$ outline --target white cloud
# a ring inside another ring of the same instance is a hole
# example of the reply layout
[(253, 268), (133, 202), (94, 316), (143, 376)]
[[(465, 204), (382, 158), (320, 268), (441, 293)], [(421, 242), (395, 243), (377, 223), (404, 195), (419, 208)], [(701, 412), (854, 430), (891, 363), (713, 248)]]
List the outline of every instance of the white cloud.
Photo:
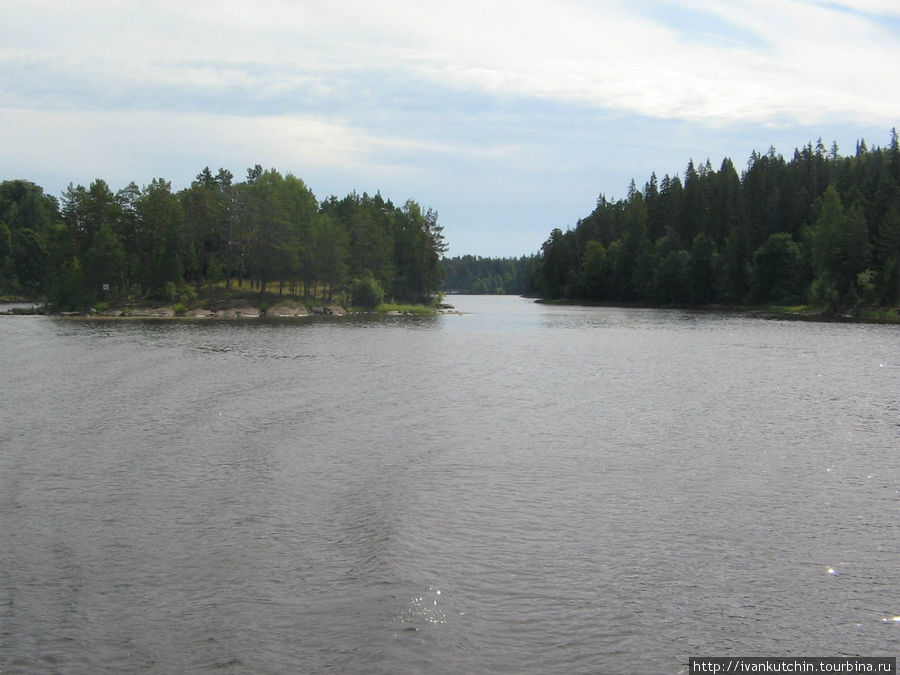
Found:
[(900, 6), (893, 0), (819, 0), (819, 4), (829, 6), (844, 7), (848, 9), (873, 15), (878, 15), (900, 17)]
[(56, 185), (105, 177), (112, 185), (162, 176), (183, 187), (204, 165), (229, 167), (237, 175), (256, 162), (302, 175), (320, 195), (382, 188), (390, 197), (413, 196), (443, 212), (443, 203), (481, 234), (508, 218), (511, 231), (564, 226), (588, 211), (597, 193), (621, 194), (630, 179), (682, 169), (689, 158), (742, 158), (773, 143), (786, 152), (822, 134), (849, 147), (861, 134), (873, 139), (899, 123), (900, 91), (894, 65), (900, 61), (899, 4), (891, 0), (484, 0), (371, 2), (367, 0), (218, 0), (140, 2), (136, 0), (31, 0), (21, 3), (0, 3), (0, 125), (14, 132), (0, 135), (4, 172)]
[[(899, 46), (874, 21), (805, 2), (757, 0), (737, 3), (685, 2), (692, 10), (707, 12), (758, 39), (762, 46), (702, 40), (702, 36), (680, 33), (677, 26), (664, 26), (653, 21), (652, 11), (642, 15), (610, 2), (597, 9), (562, 2), (526, 4), (508, 16), (496, 11), (480, 22), (464, 24), (473, 7), (467, 3), (450, 4), (439, 22), (450, 29), (432, 33), (432, 43), (442, 49), (434, 78), (446, 78), (458, 87), (478, 87), (491, 92), (575, 101), (644, 115), (718, 123), (781, 120), (787, 115), (793, 122), (812, 123), (837, 116), (888, 124), (900, 106), (900, 90), (889, 85), (895, 78), (892, 64), (900, 62)], [(435, 62), (433, 47), (428, 61)]]
[[(245, 117), (153, 111), (74, 111), (61, 115), (54, 111), (0, 109), (0, 123), (5, 129), (17, 129), (16, 135), (6, 135), (0, 142), (3, 155), (9, 158), (7, 170), (14, 167), (24, 174), (46, 171), (46, 167), (60, 167), (74, 182), (89, 181), (96, 177), (105, 177), (110, 180), (147, 182), (158, 174), (170, 179), (188, 180), (206, 164), (240, 170), (258, 162), (279, 167), (347, 168), (364, 162), (371, 143), (355, 131), (336, 123), (304, 117)], [(173, 167), (181, 167), (189, 173), (185, 176), (171, 176)]]
[(380, 74), (438, 87), (506, 96), (561, 100), (649, 116), (721, 123), (789, 120), (806, 124), (841, 117), (889, 125), (900, 105), (893, 67), (900, 59), (898, 40), (871, 17), (840, 11), (839, 5), (869, 12), (898, 13), (891, 3), (869, 0), (828, 3), (798, 0), (748, 0), (726, 3), (709, 0), (679, 0), (685, 11), (706, 14), (754, 38), (755, 44), (732, 43), (678, 30), (676, 10), (665, 13), (669, 26), (655, 20), (653, 7), (631, 2), (579, 3), (572, 0), (417, 2), (370, 3), (333, 0), (197, 3), (75, 3), (42, 1), (23, 9), (0, 10), (7, 24), (4, 54), (41, 62), (58, 77), (125, 99), (146, 89), (175, 89), (188, 93), (267, 100), (301, 91), (310, 103)]
[(397, 136), (377, 136), (339, 121), (299, 115), (246, 116), (155, 111), (70, 111), (64, 114), (52, 110), (0, 109), (0, 127), (17, 130), (0, 138), (0, 154), (7, 158), (5, 169), (23, 177), (46, 174), (48, 166), (58, 169), (71, 181), (85, 183), (102, 176), (111, 183), (146, 182), (159, 175), (174, 181), (176, 189), (185, 186), (204, 165), (227, 167), (237, 173), (257, 163), (287, 171), (307, 173), (337, 172), (368, 175), (384, 182), (412, 181), (435, 156), (455, 156), (462, 162), (499, 163), (515, 158), (524, 160), (521, 149), (508, 143), (472, 144), (419, 141)]

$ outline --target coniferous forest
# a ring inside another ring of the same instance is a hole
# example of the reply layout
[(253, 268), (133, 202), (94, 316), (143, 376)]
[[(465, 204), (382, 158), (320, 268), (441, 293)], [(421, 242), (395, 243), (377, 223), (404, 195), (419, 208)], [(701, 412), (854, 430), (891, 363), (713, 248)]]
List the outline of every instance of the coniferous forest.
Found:
[(100, 300), (138, 297), (173, 302), (195, 297), (203, 288), (250, 280), (254, 289), (329, 300), (361, 281), (391, 299), (409, 302), (428, 302), (441, 285), (440, 256), (446, 249), (436, 213), (410, 200), (400, 208), (380, 196), (350, 194), (342, 199), (331, 197), (320, 203), (301, 179), (256, 165), (240, 183), (224, 168), (214, 174), (206, 167), (187, 188), (174, 193), (169, 182), (157, 178), (141, 189), (134, 182), (114, 193), (104, 180), (97, 179), (87, 187), (70, 185), (59, 200), (44, 193), (43, 188), (22, 179), (0, 183), (0, 295), (44, 297), (57, 310), (83, 309)]
[(832, 311), (865, 306), (896, 306), (900, 282), (900, 152), (895, 129), (888, 148), (869, 148), (860, 140), (852, 156), (842, 156), (834, 143), (828, 151), (821, 142), (796, 150), (789, 161), (771, 148), (764, 156), (754, 151), (742, 173), (726, 158), (716, 170), (708, 161), (699, 165), (689, 162), (683, 177), (666, 175), (660, 181), (654, 173), (641, 190), (632, 182), (626, 199), (611, 202), (601, 195), (593, 212), (565, 232), (555, 228), (542, 246), (538, 260), (524, 286), (543, 298), (666, 306), (810, 304)]
[(140, 189), (134, 182), (115, 192), (100, 178), (87, 187), (70, 185), (59, 200), (25, 179), (0, 182), (0, 296), (45, 297), (54, 310), (83, 309), (104, 299), (147, 298), (173, 302), (193, 297), (206, 288), (250, 281), (254, 289), (329, 300), (360, 286), (397, 301), (426, 302), (441, 288), (452, 292), (525, 294), (549, 299), (668, 306), (811, 304), (831, 312), (870, 306), (895, 307), (900, 296), (900, 149), (895, 129), (887, 148), (870, 148), (861, 140), (851, 156), (842, 156), (835, 143), (827, 151), (821, 140), (796, 150), (789, 161), (772, 148), (764, 155), (754, 152), (741, 173), (727, 157), (716, 171), (710, 162), (689, 162), (683, 176), (651, 176), (641, 190), (632, 182), (626, 199), (611, 201), (601, 194), (593, 211), (566, 232), (555, 228), (536, 255), (518, 258), (440, 257), (447, 250), (436, 213), (409, 200), (400, 208), (378, 195), (352, 194), (319, 202), (300, 178), (255, 166), (240, 183), (228, 171), (205, 168), (187, 188), (174, 193), (169, 182), (159, 178)]
[(526, 285), (534, 278), (535, 267), (539, 262), (538, 256), (534, 255), (517, 258), (488, 258), (470, 255), (443, 258), (441, 262), (444, 272), (443, 289), (451, 293), (480, 294), (502, 294), (529, 295), (533, 294), (533, 287)]

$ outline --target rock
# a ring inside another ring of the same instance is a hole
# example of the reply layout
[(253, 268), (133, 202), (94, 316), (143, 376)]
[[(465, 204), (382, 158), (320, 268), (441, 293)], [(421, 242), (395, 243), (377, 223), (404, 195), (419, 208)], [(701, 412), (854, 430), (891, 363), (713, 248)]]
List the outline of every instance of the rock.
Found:
[(230, 308), (216, 311), (215, 316), (219, 318), (258, 318), (260, 315), (259, 309), (253, 307), (245, 306), (244, 307)]
[(265, 315), (267, 317), (277, 317), (279, 318), (288, 317), (309, 316), (306, 308), (301, 306), (294, 302), (289, 301), (280, 303), (266, 310)]
[(139, 318), (170, 318), (175, 316), (175, 310), (171, 307), (165, 306), (163, 307), (136, 307), (131, 310), (128, 316)]
[(214, 312), (210, 311), (211, 310), (196, 308), (198, 309), (192, 309), (185, 312), (184, 316), (191, 318), (208, 318), (214, 316)]
[(335, 304), (319, 306), (310, 307), (313, 314), (322, 315), (329, 315), (342, 316), (346, 314), (346, 310), (342, 307)]

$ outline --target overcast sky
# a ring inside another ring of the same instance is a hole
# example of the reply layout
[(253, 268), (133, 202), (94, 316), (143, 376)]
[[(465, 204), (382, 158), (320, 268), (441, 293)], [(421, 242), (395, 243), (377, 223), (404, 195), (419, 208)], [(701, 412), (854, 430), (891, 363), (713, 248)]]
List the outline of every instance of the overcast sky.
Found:
[(204, 1), (0, 0), (0, 180), (27, 177), (57, 197), (69, 182), (86, 185), (99, 176), (116, 191), (132, 180), (142, 186), (161, 176), (181, 190), (206, 166), (228, 168), (239, 181), (255, 163), (301, 177), (320, 200), (354, 191), (381, 194), (399, 204), (410, 198), (437, 211), (453, 255), (514, 256), (536, 252), (553, 227), (568, 228), (590, 212), (601, 192), (611, 199), (623, 198), (633, 178), (641, 188), (652, 172), (682, 176), (689, 158), (718, 166), (727, 155), (741, 171), (753, 149), (764, 152), (772, 145), (789, 159), (794, 149), (818, 138), (850, 155), (860, 137), (872, 145), (888, 145), (891, 127), (900, 125), (900, 3), (895, 0), (594, 0), (398, 0)]

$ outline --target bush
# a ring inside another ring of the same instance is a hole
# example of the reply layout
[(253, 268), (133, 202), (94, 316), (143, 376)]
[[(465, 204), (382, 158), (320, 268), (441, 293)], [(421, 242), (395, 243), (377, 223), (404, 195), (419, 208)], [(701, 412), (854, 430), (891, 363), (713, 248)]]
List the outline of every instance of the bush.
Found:
[(840, 298), (835, 286), (830, 280), (820, 279), (815, 279), (810, 288), (810, 298), (811, 302), (814, 306), (826, 308), (829, 311), (834, 311), (838, 307)]
[(861, 301), (866, 304), (874, 304), (876, 297), (876, 272), (871, 269), (867, 269), (857, 275), (856, 284), (857, 290)]
[(372, 309), (383, 303), (385, 294), (384, 290), (377, 280), (371, 275), (363, 278), (354, 280), (351, 289), (351, 305)]
[(188, 284), (183, 284), (178, 288), (177, 300), (182, 303), (190, 305), (198, 299), (198, 294), (194, 287)]

